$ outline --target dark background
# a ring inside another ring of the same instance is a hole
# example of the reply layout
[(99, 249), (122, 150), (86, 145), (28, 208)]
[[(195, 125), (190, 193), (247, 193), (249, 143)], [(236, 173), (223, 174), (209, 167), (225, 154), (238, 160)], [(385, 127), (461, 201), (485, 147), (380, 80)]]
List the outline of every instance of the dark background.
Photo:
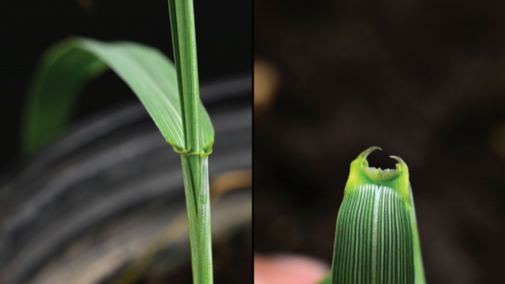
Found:
[[(107, 41), (124, 40), (137, 42), (156, 47), (173, 60), (167, 0), (40, 0), (1, 0), (0, 5), (0, 125), (1, 132), (0, 153), (0, 171), (7, 171), (20, 162), (19, 153), (19, 136), (24, 95), (38, 60), (46, 49), (53, 44), (70, 36), (82, 36)], [(250, 73), (252, 66), (252, 2), (247, 0), (233, 0), (211, 1), (195, 0), (195, 11), (200, 79), (201, 84), (228, 77)], [(135, 96), (123, 82), (112, 72), (108, 72), (85, 88), (77, 103), (73, 120), (78, 120), (100, 111), (135, 100)]]
[(273, 102), (268, 109), (255, 116), (254, 157), (255, 206), (254, 235), (256, 252), (265, 254), (283, 252), (310, 255), (331, 262), (336, 220), (351, 162), (362, 151), (371, 146), (380, 146), (385, 150), (372, 153), (368, 159), (372, 167), (394, 168), (395, 161), (387, 157), (393, 154), (402, 157), (408, 165), (415, 198), (427, 283), (488, 284), (505, 282), (505, 133), (505, 1), (471, 1), (409, 0), (356, 1), (324, 0), (308, 1), (256, 0), (254, 13), (255, 27), (255, 57), (273, 66), (280, 78)]

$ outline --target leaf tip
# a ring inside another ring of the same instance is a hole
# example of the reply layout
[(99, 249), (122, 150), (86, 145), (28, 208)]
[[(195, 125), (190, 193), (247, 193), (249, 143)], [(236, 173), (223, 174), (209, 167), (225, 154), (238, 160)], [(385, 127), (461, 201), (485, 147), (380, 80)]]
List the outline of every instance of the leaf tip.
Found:
[(392, 155), (390, 157), (398, 161), (397, 165), (396, 163), (396, 169), (400, 171), (408, 171), (408, 167), (406, 163), (400, 157)]
[(359, 157), (360, 156), (362, 159), (366, 159), (370, 153), (371, 153), (376, 150), (381, 150), (382, 152), (382, 148), (381, 148), (377, 146), (373, 146), (360, 153)]

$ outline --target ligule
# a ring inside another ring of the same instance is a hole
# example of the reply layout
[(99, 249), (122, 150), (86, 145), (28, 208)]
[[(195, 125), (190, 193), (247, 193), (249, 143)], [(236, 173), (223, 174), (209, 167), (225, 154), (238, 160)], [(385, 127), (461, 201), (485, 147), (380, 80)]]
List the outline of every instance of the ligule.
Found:
[(420, 250), (414, 249), (418, 239), (415, 221), (415, 215), (408, 176), (408, 169), (405, 163), (399, 157), (392, 157), (398, 160), (397, 169), (384, 171), (377, 169), (368, 168), (367, 155), (379, 147), (373, 147), (360, 154), (356, 160), (351, 163), (351, 169), (344, 196), (337, 220), (331, 283), (336, 284), (420, 284), (425, 283), (423, 273), (421, 269), (416, 269), (416, 262), (422, 268)]

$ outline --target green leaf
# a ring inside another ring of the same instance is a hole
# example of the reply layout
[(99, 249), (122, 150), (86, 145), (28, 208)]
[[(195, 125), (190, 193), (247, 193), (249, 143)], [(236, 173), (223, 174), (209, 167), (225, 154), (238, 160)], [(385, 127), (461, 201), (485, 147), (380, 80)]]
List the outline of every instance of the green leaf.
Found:
[(402, 159), (395, 156), (390, 156), (398, 161), (394, 170), (384, 170), (368, 167), (367, 155), (379, 147), (372, 147), (359, 155), (357, 159), (352, 162), (349, 178), (345, 188), (344, 198), (338, 215), (335, 242), (332, 272), (332, 284), (366, 283), (375, 284), (390, 284), (394, 283), (411, 284), (425, 284), (423, 268), (412, 193), (409, 181), (408, 167)]
[[(37, 69), (35, 77), (29, 91), (24, 120), (23, 144), (22, 149), (24, 153), (31, 154), (41, 149), (61, 134), (67, 128), (70, 118), (72, 107), (81, 88), (88, 82), (110, 68), (129, 86), (140, 99), (164, 137), (174, 148), (178, 153), (188, 149), (184, 136), (183, 123), (176, 71), (174, 65), (157, 49), (136, 43), (126, 42), (105, 43), (96, 40), (81, 38), (70, 38), (50, 48), (43, 57)], [(199, 102), (197, 111), (200, 126), (197, 130), (200, 136), (199, 145), (206, 156), (211, 153), (214, 140), (214, 133), (211, 121), (203, 105)]]

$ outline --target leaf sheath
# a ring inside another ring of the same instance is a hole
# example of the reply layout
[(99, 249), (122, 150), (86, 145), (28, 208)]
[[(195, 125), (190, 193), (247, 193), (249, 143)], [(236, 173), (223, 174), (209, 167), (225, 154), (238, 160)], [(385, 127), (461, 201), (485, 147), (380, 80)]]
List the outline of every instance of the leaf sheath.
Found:
[(337, 220), (331, 282), (337, 284), (365, 283), (370, 284), (425, 284), (419, 241), (407, 166), (400, 158), (391, 156), (399, 161), (395, 170), (382, 170), (368, 167), (367, 155), (379, 147), (373, 147), (361, 153), (351, 165), (350, 175), (345, 190), (344, 199), (341, 206)]

